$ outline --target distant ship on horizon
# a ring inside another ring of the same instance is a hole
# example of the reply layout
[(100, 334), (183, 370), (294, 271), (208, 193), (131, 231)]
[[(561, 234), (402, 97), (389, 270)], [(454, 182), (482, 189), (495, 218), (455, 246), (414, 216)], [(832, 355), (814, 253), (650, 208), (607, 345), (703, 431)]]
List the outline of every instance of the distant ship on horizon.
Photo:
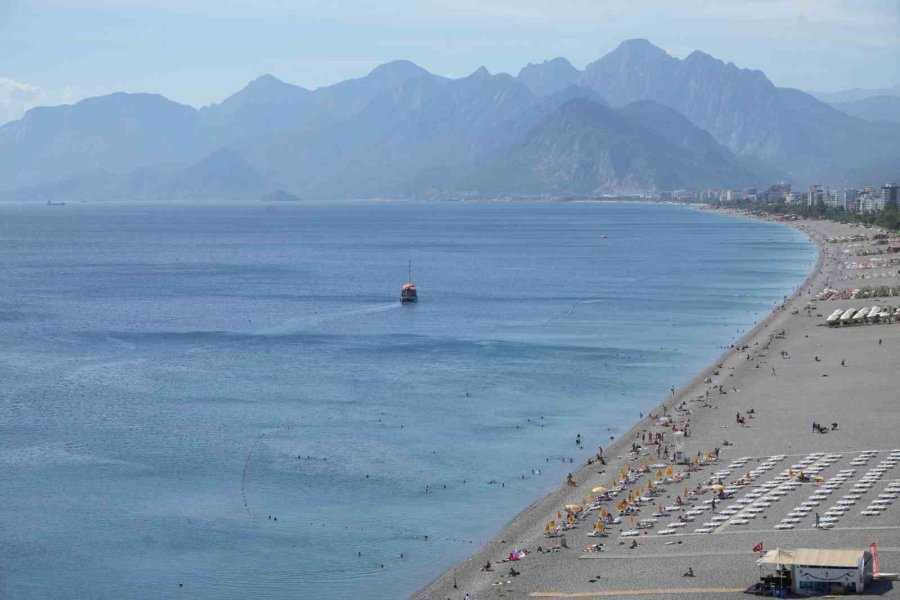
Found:
[(401, 304), (413, 303), (417, 303), (417, 289), (411, 280), (411, 260), (408, 265), (408, 282), (402, 285), (400, 298)]

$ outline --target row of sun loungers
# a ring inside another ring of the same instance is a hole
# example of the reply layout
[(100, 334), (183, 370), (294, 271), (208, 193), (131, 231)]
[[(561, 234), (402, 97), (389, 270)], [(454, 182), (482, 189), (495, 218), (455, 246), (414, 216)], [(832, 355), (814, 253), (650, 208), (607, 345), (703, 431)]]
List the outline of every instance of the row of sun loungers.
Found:
[(889, 306), (885, 307), (880, 307), (876, 305), (871, 307), (840, 309), (834, 310), (826, 319), (826, 325), (833, 327), (841, 326), (867, 324), (900, 322), (900, 308), (895, 309)]

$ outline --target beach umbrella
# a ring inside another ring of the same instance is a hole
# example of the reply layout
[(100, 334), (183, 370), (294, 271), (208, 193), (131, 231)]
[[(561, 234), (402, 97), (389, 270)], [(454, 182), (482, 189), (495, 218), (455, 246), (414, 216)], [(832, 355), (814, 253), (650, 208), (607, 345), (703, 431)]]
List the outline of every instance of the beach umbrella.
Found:
[(788, 471), (788, 476), (793, 476), (793, 472), (791, 468), (789, 468)]
[(601, 508), (600, 511), (600, 515), (601, 517), (605, 517), (608, 515), (608, 511), (604, 508)]
[(558, 511), (557, 514), (557, 518), (560, 519), (562, 518), (561, 511)]
[(606, 492), (607, 490), (608, 489), (603, 486), (599, 486), (592, 489), (592, 492), (597, 494), (601, 494)]
[(568, 510), (575, 511), (577, 511), (581, 509), (581, 507), (573, 504), (569, 504), (564, 507)]
[(666, 470), (666, 474), (667, 476), (671, 476), (673, 475), (674, 471), (672, 466), (669, 466)]
[(659, 469), (657, 469), (657, 470), (654, 475), (656, 476), (654, 477), (662, 477), (662, 471)]
[(725, 486), (720, 484), (714, 484), (709, 487), (712, 489), (718, 491), (720, 491), (725, 489)]
[(602, 531), (603, 527), (602, 523), (598, 521), (598, 522), (595, 523), (593, 528), (595, 532), (596, 531)]

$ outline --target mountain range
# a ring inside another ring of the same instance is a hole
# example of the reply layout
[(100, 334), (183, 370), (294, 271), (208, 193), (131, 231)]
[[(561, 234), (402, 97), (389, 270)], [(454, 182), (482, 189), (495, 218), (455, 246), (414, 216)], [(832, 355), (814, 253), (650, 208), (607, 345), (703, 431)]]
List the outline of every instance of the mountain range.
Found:
[(785, 178), (799, 185), (823, 180), (833, 186), (872, 183), (861, 178), (896, 179), (900, 173), (900, 126), (891, 119), (891, 106), (841, 108), (842, 103), (862, 101), (838, 99), (833, 106), (801, 91), (774, 86), (762, 72), (738, 68), (697, 51), (679, 60), (645, 40), (630, 40), (580, 71), (563, 57), (523, 67), (517, 76), (492, 74), (482, 67), (465, 78), (451, 79), (435, 75), (405, 60), (382, 64), (366, 76), (309, 91), (265, 74), (220, 103), (197, 109), (151, 94), (113, 94), (63, 106), (36, 108), (0, 128), (0, 197), (10, 199), (223, 199), (260, 197), (278, 190), (300, 197), (421, 197), (521, 195), (590, 195), (652, 192), (657, 190), (757, 186)]

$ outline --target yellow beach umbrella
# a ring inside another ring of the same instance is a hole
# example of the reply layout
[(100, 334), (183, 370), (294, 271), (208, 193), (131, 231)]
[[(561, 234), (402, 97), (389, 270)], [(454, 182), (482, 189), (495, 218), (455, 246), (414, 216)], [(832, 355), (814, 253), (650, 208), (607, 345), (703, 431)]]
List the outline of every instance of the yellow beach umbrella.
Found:
[(607, 490), (608, 489), (603, 486), (599, 486), (592, 489), (592, 492), (597, 494), (601, 494), (606, 492)]
[(600, 523), (599, 521), (595, 523), (593, 529), (596, 531), (602, 531), (603, 527), (602, 523)]
[(653, 489), (655, 486), (653, 482), (651, 481), (648, 482), (648, 487), (649, 489)]
[(672, 476), (674, 472), (672, 465), (666, 468), (666, 475), (668, 476)]
[(725, 486), (720, 484), (714, 484), (709, 487), (712, 489), (718, 491), (720, 491), (725, 489)]
[(662, 473), (661, 469), (657, 469), (657, 470), (654, 475), (656, 476), (654, 477), (662, 477)]

